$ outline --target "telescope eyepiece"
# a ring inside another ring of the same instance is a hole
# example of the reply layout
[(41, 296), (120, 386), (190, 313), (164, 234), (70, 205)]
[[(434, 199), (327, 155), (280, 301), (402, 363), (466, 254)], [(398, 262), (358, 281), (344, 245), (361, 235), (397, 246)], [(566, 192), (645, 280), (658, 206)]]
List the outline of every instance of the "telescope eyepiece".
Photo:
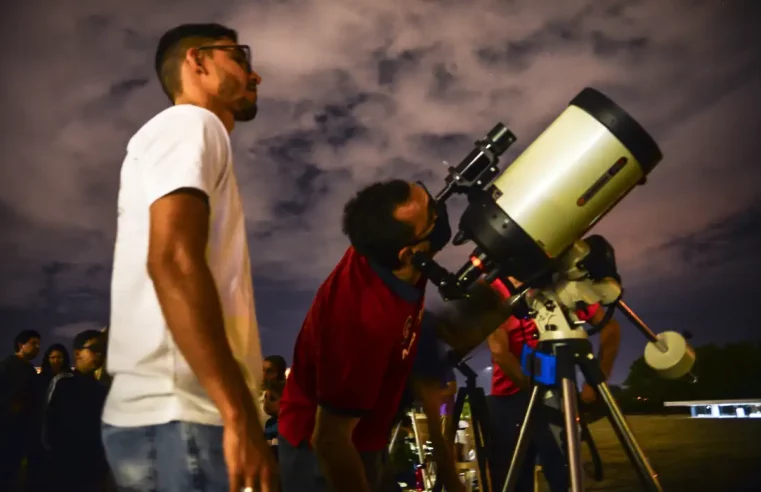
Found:
[(515, 136), (503, 123), (497, 123), (493, 129), (486, 135), (485, 141), (490, 144), (492, 150), (497, 157), (503, 154), (516, 140)]

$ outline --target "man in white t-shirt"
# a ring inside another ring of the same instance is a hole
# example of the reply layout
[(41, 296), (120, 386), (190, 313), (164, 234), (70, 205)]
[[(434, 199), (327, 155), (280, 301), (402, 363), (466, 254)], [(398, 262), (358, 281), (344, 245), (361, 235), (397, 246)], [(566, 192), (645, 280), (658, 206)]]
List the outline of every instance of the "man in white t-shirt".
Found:
[(157, 49), (155, 67), (163, 89), (174, 105), (148, 121), (130, 140), (122, 168), (118, 205), (118, 222), (111, 292), (111, 317), (106, 370), (114, 377), (103, 412), (103, 444), (119, 490), (225, 491), (260, 485), (263, 491), (274, 490), (275, 464), (264, 436), (257, 403), (262, 369), (262, 357), (254, 307), (250, 262), (243, 211), (233, 166), (229, 135), (236, 121), (252, 121), (256, 114), (257, 87), (262, 79), (251, 69), (249, 47), (237, 44), (237, 32), (217, 24), (180, 25), (163, 35)]

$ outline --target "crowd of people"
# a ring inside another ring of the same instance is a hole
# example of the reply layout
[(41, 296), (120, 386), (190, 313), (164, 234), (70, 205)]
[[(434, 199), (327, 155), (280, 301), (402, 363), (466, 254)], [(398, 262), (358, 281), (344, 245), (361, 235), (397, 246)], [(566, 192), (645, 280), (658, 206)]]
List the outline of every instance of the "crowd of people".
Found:
[[(0, 360), (0, 490), (7, 492), (41, 492), (55, 490), (66, 492), (111, 492), (118, 490), (110, 474), (101, 438), (101, 416), (111, 379), (104, 369), (108, 330), (83, 330), (75, 335), (72, 344), (73, 362), (68, 348), (58, 343), (50, 345), (41, 358), (39, 370), (34, 365), (40, 353), (42, 337), (36, 330), (24, 330), (15, 336), (13, 353)], [(265, 433), (274, 453), (277, 453), (277, 424), (280, 400), (285, 382), (287, 366), (283, 356), (274, 355), (265, 358), (263, 363), (261, 405), (266, 419), (264, 423)]]
[[(258, 112), (257, 97), (262, 79), (253, 68), (249, 46), (239, 43), (236, 31), (218, 24), (185, 24), (167, 31), (158, 43), (153, 66), (170, 105), (141, 127), (129, 141), (122, 166), (111, 287), (111, 309), (107, 345), (100, 333), (83, 332), (74, 339), (75, 370), (69, 375), (65, 349), (51, 347), (45, 360), (61, 372), (36, 375), (30, 363), (39, 349), (40, 335), (27, 331), (16, 339), (15, 353), (4, 365), (14, 396), (4, 408), (3, 436), (16, 436), (3, 446), (6, 481), (22, 461), (26, 448), (13, 445), (33, 435), (27, 457), (28, 476), (48, 477), (56, 490), (93, 491), (108, 481), (119, 492), (146, 491), (385, 492), (399, 488), (388, 472), (390, 432), (413, 404), (425, 415), (438, 477), (448, 492), (463, 492), (452, 444), (456, 422), (441, 426), (442, 408), (452, 407), (452, 354), (464, 354), (489, 336), (495, 368), (492, 393), (502, 457), (512, 444), (526, 403), (526, 382), (516, 359), (523, 345), (536, 343), (536, 330), (531, 321), (514, 318), (499, 289), (482, 284), (482, 295), (466, 300), (469, 329), (460, 331), (461, 339), (425, 307), (426, 278), (415, 258), (434, 256), (449, 243), (452, 233), (445, 204), (437, 202), (422, 183), (393, 179), (366, 185), (346, 203), (340, 221), (350, 246), (317, 291), (297, 336), (287, 379), (284, 358), (262, 358), (243, 205), (237, 184), (230, 135), (237, 123), (254, 120)], [(601, 348), (601, 364), (608, 368), (616, 354), (615, 336)], [(540, 442), (535, 447), (545, 465), (554, 459), (562, 470), (564, 457), (553, 457)], [(108, 377), (95, 375), (104, 359), (104, 347)], [(581, 395), (590, 402), (597, 397), (589, 387)], [(599, 320), (600, 315), (590, 312), (578, 319)], [(616, 333), (614, 324), (602, 332)]]
[(73, 362), (66, 347), (60, 344), (52, 344), (43, 354), (39, 374), (33, 363), (40, 351), (41, 337), (37, 331), (25, 330), (14, 338), (14, 353), (0, 361), (0, 490), (15, 491), (75, 490), (90, 491), (102, 490), (106, 486), (108, 469), (100, 440), (100, 416), (110, 380), (102, 370), (105, 347), (105, 333), (97, 330), (84, 330), (74, 337), (72, 346)]

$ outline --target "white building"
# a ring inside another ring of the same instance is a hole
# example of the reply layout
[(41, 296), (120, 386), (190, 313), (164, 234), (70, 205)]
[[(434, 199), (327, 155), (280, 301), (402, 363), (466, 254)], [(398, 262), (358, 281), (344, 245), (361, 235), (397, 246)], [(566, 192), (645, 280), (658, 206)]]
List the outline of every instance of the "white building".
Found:
[(664, 407), (690, 407), (692, 417), (697, 418), (761, 418), (761, 398), (754, 399), (716, 400), (690, 401), (664, 402)]

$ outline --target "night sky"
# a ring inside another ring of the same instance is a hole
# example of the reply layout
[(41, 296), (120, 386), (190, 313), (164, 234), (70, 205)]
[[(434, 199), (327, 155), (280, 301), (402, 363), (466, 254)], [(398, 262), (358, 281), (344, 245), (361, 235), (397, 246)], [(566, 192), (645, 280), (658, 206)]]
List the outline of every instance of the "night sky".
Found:
[[(25, 0), (1, 7), (2, 28), (0, 222), (0, 348), (9, 354), (13, 335), (23, 328), (36, 328), (43, 334), (43, 348), (56, 341), (69, 344), (76, 331), (106, 325), (119, 172), (127, 141), (140, 126), (167, 105), (151, 67), (157, 37), (178, 23), (216, 21), (231, 25), (252, 48), (254, 67), (262, 76), (259, 117), (232, 132), (238, 177), (247, 215), (257, 308), (264, 351), (291, 357), (295, 337), (315, 291), (345, 250), (347, 242), (339, 230), (342, 205), (361, 185), (383, 178), (421, 179), (435, 191), (444, 183), (444, 162), (458, 163), (496, 122), (503, 121), (519, 139), (502, 160), (506, 164), (531, 142), (585, 85), (603, 91), (641, 122), (659, 144), (665, 157), (645, 186), (636, 190), (594, 229), (614, 243), (629, 303), (656, 330), (690, 330), (696, 345), (761, 337), (756, 307), (761, 291), (753, 272), (761, 272), (761, 50), (757, 30), (761, 22), (761, 4), (757, 1), (619, 0), (512, 1), (312, 0), (210, 2), (197, 0), (73, 0), (65, 2)], [(622, 354), (612, 380), (620, 382), (646, 342), (623, 320)], [(470, 247), (450, 248), (440, 256), (445, 266), (458, 267)], [(475, 352), (473, 366), (488, 376), (488, 355), (483, 347)], [(457, 218), (464, 202), (450, 204), (450, 215)]]

